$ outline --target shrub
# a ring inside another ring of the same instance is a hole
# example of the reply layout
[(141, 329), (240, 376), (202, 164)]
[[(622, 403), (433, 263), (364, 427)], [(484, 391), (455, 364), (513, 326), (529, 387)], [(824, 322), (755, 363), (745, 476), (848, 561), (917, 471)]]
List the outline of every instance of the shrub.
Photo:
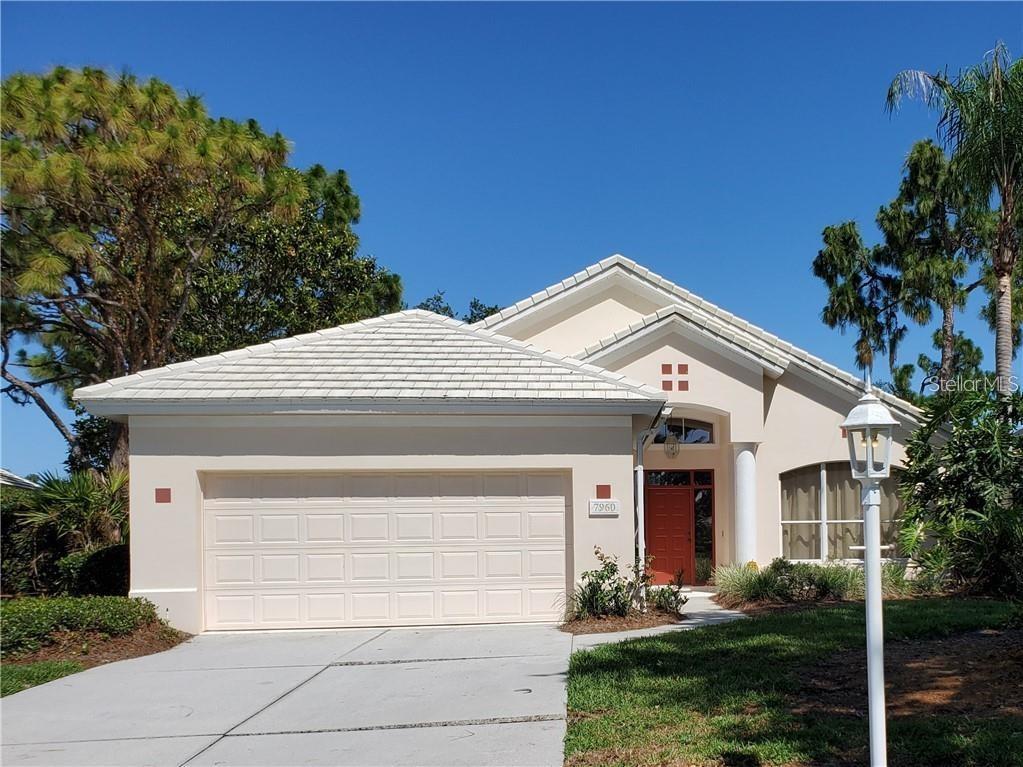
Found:
[(690, 599), (683, 593), (684, 585), (683, 572), (679, 572), (672, 583), (667, 585), (652, 587), (648, 590), (648, 601), (656, 608), (664, 612), (681, 617), (683, 613), (683, 609)]
[(57, 576), (54, 585), (56, 593), (75, 595), (80, 595), (78, 587), (81, 569), (91, 553), (88, 549), (69, 553), (56, 561)]
[(633, 565), (631, 576), (626, 576), (621, 573), (617, 557), (604, 554), (598, 546), (593, 551), (601, 567), (583, 573), (580, 584), (570, 597), (568, 614), (570, 618), (617, 616), (625, 616), (637, 606), (642, 592), (652, 579), (645, 567), (642, 571)]
[(113, 596), (126, 596), (129, 588), (129, 549), (127, 544), (116, 544), (92, 550), (75, 552), (56, 562), (61, 574), (60, 582), (61, 590), (65, 593), (78, 596), (90, 595)]
[(774, 570), (767, 568), (760, 570), (751, 568), (745, 565), (726, 565), (715, 568), (713, 580), (718, 592), (718, 598), (725, 606), (735, 606), (743, 603), (788, 601), (789, 597), (788, 587), (784, 579)]
[(123, 635), (159, 620), (155, 605), (140, 598), (96, 596), (92, 597), (41, 597), (16, 599), (0, 603), (0, 650), (4, 656), (33, 651), (53, 641), (53, 634), (60, 631), (96, 631), (111, 635)]
[(925, 405), (924, 424), (908, 440), (906, 469), (901, 473), (900, 490), (904, 503), (899, 545), (934, 582), (955, 585), (994, 595), (1023, 599), (1023, 470), (1023, 393), (1001, 398), (983, 391), (956, 393), (934, 398)]
[[(113, 470), (107, 474), (87, 470), (64, 477), (48, 474), (41, 477), (39, 490), (22, 491), (5, 488), (0, 498), (2, 539), (2, 577), (5, 592), (14, 594), (63, 593), (83, 593), (90, 589), (78, 587), (79, 571), (90, 559), (88, 554), (127, 540), (128, 528), (127, 499), (127, 472)], [(112, 584), (105, 578), (98, 579), (100, 593), (126, 593), (119, 587), (119, 574)], [(107, 564), (115, 566), (126, 554), (107, 553)]]
[[(759, 572), (744, 566), (723, 566), (715, 569), (714, 580), (720, 601), (727, 606), (761, 602), (813, 602), (861, 599), (864, 594), (865, 583), (863, 569), (856, 565), (833, 562), (821, 564), (809, 563), (796, 563), (777, 557), (770, 565)], [(882, 567), (882, 590), (886, 597), (905, 597), (914, 590), (906, 577), (905, 566), (895, 563), (885, 563)]]

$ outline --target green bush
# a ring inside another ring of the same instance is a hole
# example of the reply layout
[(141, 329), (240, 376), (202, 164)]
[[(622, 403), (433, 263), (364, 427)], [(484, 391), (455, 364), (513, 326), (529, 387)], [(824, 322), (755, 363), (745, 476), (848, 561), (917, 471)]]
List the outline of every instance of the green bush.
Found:
[(66, 556), (56, 563), (60, 574), (60, 584), (62, 592), (76, 596), (94, 595), (105, 596), (126, 596), (129, 588), (129, 548), (127, 544), (116, 544), (95, 549), (75, 552)]
[(683, 592), (684, 584), (681, 571), (676, 577), (673, 583), (667, 585), (651, 587), (647, 589), (648, 602), (653, 606), (661, 611), (681, 617), (683, 613), (683, 609), (690, 599)]
[(57, 578), (54, 586), (57, 593), (73, 595), (81, 595), (78, 586), (82, 567), (92, 552), (86, 550), (82, 550), (69, 553), (56, 561)]
[(717, 589), (719, 599), (728, 607), (744, 603), (789, 601), (789, 593), (787, 583), (776, 571), (769, 568), (761, 570), (744, 565), (726, 565), (715, 568), (713, 582)]
[(649, 585), (651, 577), (645, 567), (641, 573), (634, 565), (631, 577), (621, 573), (617, 557), (604, 554), (598, 546), (593, 551), (601, 567), (583, 573), (580, 584), (572, 594), (569, 601), (568, 618), (615, 616), (626, 616), (637, 607), (644, 587)]
[(32, 651), (53, 641), (53, 634), (60, 631), (96, 631), (111, 635), (123, 635), (159, 620), (155, 605), (144, 599), (108, 596), (87, 597), (40, 597), (16, 599), (0, 603), (0, 650), (4, 657)]
[[(769, 566), (761, 570), (739, 565), (722, 566), (715, 570), (714, 581), (720, 601), (728, 607), (748, 603), (839, 601), (861, 599), (864, 594), (864, 573), (861, 567), (832, 562), (822, 564), (796, 563), (777, 557)], [(916, 590), (907, 579), (904, 566), (896, 563), (885, 563), (882, 567), (882, 588), (885, 596), (895, 598), (907, 596)]]
[(905, 510), (901, 518), (899, 545), (923, 571), (930, 583), (1023, 600), (1023, 427), (1023, 393), (1001, 398), (986, 392), (965, 391), (930, 399), (924, 409), (924, 425), (913, 433), (907, 445), (907, 461), (899, 483)]

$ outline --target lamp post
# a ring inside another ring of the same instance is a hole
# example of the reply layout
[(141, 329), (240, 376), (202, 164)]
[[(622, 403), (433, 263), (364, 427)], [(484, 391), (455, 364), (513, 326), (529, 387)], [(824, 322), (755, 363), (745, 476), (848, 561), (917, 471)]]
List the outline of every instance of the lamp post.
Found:
[(893, 427), (899, 425), (890, 412), (872, 392), (868, 373), (865, 392), (842, 425), (847, 435), (852, 476), (860, 482), (864, 524), (865, 607), (866, 615), (870, 767), (887, 767), (883, 648), (883, 619), (881, 585), (880, 482), (890, 475)]

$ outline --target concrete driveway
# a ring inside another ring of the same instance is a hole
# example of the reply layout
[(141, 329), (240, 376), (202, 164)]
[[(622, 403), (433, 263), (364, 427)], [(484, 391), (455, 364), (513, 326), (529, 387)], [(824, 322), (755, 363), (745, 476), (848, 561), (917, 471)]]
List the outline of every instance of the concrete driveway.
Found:
[(477, 627), (203, 635), (167, 652), (96, 668), (5, 698), (2, 703), (3, 765), (274, 765), (561, 765), (565, 725), (566, 675), (572, 637), (548, 626)]

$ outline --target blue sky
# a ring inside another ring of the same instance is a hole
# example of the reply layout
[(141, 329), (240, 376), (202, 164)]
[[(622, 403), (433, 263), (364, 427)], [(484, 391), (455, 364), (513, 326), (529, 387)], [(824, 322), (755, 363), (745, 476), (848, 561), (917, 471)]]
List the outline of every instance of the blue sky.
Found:
[[(824, 226), (854, 218), (872, 232), (876, 209), (895, 195), (902, 161), (913, 140), (934, 136), (934, 116), (913, 105), (892, 119), (883, 112), (884, 92), (894, 73), (903, 68), (956, 68), (976, 62), (1001, 38), (1015, 55), (1023, 51), (1023, 4), (544, 4), (112, 3), (103, 5), (5, 2), (0, 10), (3, 74), (89, 64), (156, 77), (203, 96), (212, 115), (258, 119), (266, 129), (279, 130), (294, 143), (293, 164), (347, 169), (363, 204), (362, 249), (402, 276), (410, 305), (440, 288), (459, 310), (474, 296), (498, 305), (516, 301), (614, 252), (621, 252), (716, 303), (839, 365), (852, 369), (851, 339), (825, 327), (818, 318), (826, 293), (809, 271)], [(18, 473), (59, 468), (65, 452), (57, 431), (34, 409), (3, 402), (2, 465)], [(993, 342), (972, 305), (961, 323), (993, 361)], [(902, 354), (908, 363), (929, 346), (930, 330), (914, 330)]]

